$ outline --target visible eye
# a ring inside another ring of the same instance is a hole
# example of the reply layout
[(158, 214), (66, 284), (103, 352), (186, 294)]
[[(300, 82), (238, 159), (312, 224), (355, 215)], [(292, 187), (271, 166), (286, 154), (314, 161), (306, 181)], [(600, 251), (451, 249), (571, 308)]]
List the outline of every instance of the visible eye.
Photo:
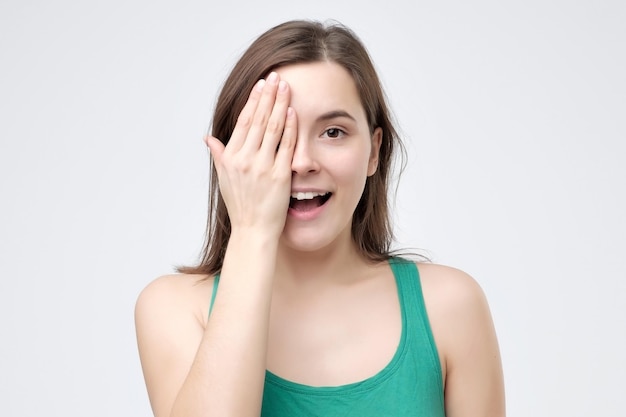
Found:
[(334, 139), (339, 138), (345, 135), (346, 133), (342, 130), (338, 128), (329, 128), (324, 132), (324, 136)]

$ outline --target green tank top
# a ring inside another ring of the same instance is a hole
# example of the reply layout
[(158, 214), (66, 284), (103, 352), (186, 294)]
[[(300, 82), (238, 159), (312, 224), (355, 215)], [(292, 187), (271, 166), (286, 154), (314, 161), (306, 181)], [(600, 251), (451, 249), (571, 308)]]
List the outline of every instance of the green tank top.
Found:
[[(266, 372), (261, 417), (306, 417), (310, 416), (375, 417), (385, 416), (402, 417), (445, 417), (442, 376), (439, 358), (430, 327), (424, 303), (418, 271), (415, 263), (399, 258), (392, 258), (389, 262), (394, 274), (398, 291), (402, 318), (402, 332), (399, 345), (394, 356), (387, 366), (375, 375), (363, 381), (340, 386), (315, 387), (288, 381), (268, 371)], [(214, 285), (211, 307), (216, 293), (219, 276)]]

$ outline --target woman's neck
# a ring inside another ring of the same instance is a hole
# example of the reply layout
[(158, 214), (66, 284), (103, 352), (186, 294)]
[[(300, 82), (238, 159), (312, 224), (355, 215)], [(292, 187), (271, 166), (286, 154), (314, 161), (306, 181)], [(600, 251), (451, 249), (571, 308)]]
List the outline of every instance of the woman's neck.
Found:
[(281, 245), (278, 252), (275, 285), (311, 285), (335, 283), (335, 284), (350, 280), (359, 269), (367, 263), (350, 238), (342, 241), (337, 241), (330, 245), (317, 251), (305, 252), (298, 251)]

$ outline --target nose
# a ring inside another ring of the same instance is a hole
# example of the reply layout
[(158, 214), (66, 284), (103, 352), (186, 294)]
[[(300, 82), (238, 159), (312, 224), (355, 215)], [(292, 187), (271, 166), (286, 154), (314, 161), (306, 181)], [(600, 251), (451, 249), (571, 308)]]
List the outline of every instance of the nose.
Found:
[(291, 169), (293, 174), (304, 175), (308, 175), (319, 171), (319, 165), (315, 153), (314, 145), (304, 136), (299, 135), (297, 139), (292, 160)]

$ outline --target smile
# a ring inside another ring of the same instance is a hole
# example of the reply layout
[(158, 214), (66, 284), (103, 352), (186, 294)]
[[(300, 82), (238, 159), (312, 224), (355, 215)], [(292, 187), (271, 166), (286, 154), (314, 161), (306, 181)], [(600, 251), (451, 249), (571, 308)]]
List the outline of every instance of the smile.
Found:
[(329, 200), (333, 193), (328, 192), (324, 193), (312, 192), (295, 192), (291, 194), (289, 208), (299, 212), (307, 212), (315, 209), (325, 204)]

